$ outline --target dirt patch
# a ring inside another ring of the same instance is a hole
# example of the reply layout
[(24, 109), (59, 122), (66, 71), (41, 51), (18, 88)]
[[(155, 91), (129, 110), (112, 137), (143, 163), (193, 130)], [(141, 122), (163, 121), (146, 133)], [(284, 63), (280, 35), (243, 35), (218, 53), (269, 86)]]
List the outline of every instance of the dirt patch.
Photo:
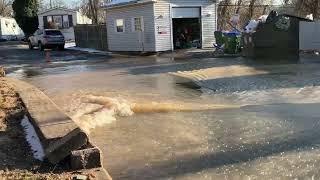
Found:
[[(25, 141), (24, 132), (20, 124), (22, 119), (25, 114), (25, 110), (18, 96), (15, 92), (13, 88), (9, 86), (6, 82), (6, 80), (0, 77), (0, 179), (65, 179), (69, 179), (73, 176), (70, 174), (58, 174), (48, 173), (50, 169), (56, 168), (34, 159), (29, 146), (27, 142)], [(47, 171), (44, 173), (38, 173), (36, 172)]]

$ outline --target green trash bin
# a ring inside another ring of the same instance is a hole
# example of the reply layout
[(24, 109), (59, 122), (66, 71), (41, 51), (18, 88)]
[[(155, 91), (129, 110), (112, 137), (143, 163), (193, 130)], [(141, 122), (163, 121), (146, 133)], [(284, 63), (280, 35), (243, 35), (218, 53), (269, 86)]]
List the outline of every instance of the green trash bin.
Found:
[(221, 48), (224, 43), (225, 45), (225, 41), (223, 33), (220, 31), (215, 31), (214, 33), (216, 42), (215, 46), (217, 47), (215, 48)]
[(240, 49), (241, 35), (237, 33), (225, 33), (224, 36), (224, 40), (225, 44), (224, 49), (224, 53), (231, 54), (235, 54), (239, 53)]

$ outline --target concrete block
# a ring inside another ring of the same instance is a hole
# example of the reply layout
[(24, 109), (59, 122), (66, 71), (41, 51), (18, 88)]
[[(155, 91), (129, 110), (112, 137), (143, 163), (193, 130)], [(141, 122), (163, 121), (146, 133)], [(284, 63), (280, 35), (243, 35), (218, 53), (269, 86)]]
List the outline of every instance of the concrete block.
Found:
[(102, 167), (101, 152), (97, 147), (92, 147), (84, 149), (72, 151), (71, 154), (71, 168), (74, 170), (85, 169), (89, 169)]
[(87, 180), (88, 178), (88, 176), (84, 175), (76, 175), (71, 179), (74, 180)]
[(88, 143), (88, 138), (87, 134), (82, 131), (81, 129), (77, 128), (64, 137), (53, 141), (45, 148), (45, 153), (46, 157), (51, 163), (55, 164), (59, 162), (71, 154), (72, 151), (75, 150), (79, 149), (84, 146)]

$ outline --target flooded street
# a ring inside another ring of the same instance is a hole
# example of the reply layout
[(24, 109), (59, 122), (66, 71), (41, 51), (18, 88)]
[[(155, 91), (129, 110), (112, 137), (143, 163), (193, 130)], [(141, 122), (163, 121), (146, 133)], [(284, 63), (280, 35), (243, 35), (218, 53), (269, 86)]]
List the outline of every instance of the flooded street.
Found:
[[(107, 59), (99, 56), (90, 56), (67, 51), (72, 58), (66, 60), (59, 56), (47, 64), (43, 59), (40, 64), (34, 61), (24, 66), (5, 60), (0, 63), (7, 68), (9, 77), (17, 77), (35, 85), (45, 92), (49, 97), (81, 126), (90, 132), (90, 139), (103, 151), (105, 167), (114, 179), (261, 179), (320, 179), (320, 170), (320, 66), (319, 57), (306, 57), (295, 63), (286, 63), (255, 62), (240, 58), (175, 60), (171, 58), (148, 57)], [(177, 78), (169, 73), (182, 72), (191, 79), (198, 79), (197, 88), (188, 84), (180, 84)], [(16, 47), (6, 50), (6, 57), (11, 57), (15, 53)], [(30, 57), (39, 52), (37, 51), (26, 52)], [(15, 55), (16, 62), (23, 58)], [(27, 58), (25, 53), (22, 57)]]

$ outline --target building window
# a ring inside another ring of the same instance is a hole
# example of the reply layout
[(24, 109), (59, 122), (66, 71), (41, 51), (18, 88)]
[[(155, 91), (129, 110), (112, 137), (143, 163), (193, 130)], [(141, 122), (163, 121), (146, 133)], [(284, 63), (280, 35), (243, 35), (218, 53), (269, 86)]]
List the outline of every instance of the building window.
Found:
[(63, 18), (63, 28), (69, 28), (69, 19), (68, 15), (64, 15)]
[(135, 17), (137, 18), (133, 18), (133, 25), (134, 29), (132, 29), (136, 32), (140, 32), (143, 31), (143, 21), (142, 17)]
[(47, 16), (47, 21), (48, 23), (52, 23), (53, 22), (52, 17), (53, 16)]
[(51, 16), (44, 16), (43, 18), (44, 24), (44, 28), (47, 29), (57, 29), (55, 28), (62, 29), (67, 29), (73, 26), (72, 15), (55, 15)]
[(116, 32), (124, 32), (124, 27), (125, 29), (124, 23), (124, 19), (117, 19), (116, 22)]
[(62, 17), (64, 16), (53, 16), (52, 19), (53, 17), (53, 21), (55, 24), (59, 29), (63, 28), (63, 18)]

